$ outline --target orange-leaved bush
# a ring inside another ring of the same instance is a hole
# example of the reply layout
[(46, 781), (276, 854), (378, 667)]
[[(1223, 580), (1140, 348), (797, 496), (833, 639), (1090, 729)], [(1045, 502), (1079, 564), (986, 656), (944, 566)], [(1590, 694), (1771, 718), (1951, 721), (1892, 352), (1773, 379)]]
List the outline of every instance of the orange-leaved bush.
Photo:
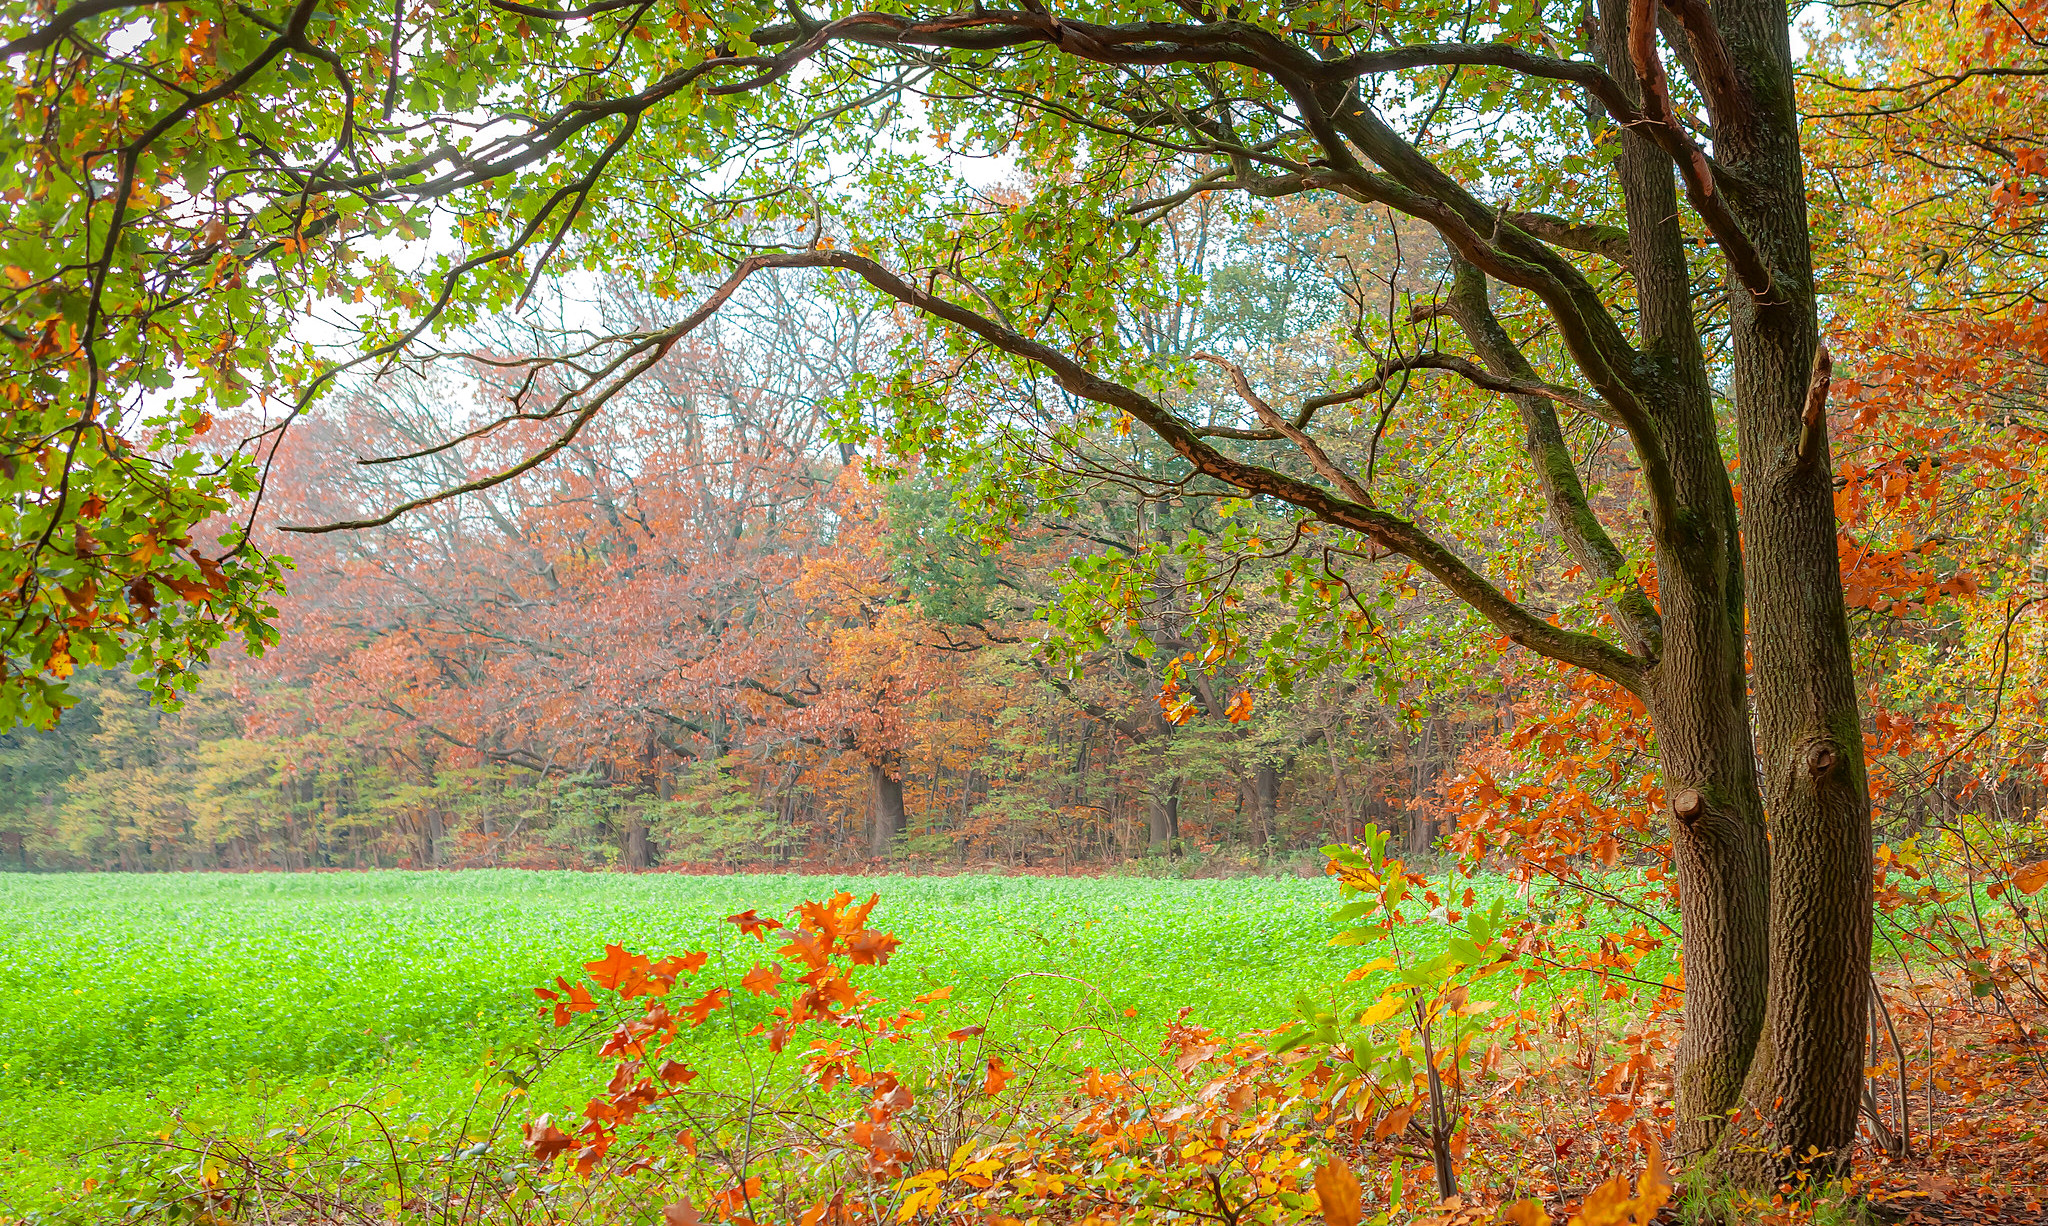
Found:
[[(797, 906), (786, 921), (745, 910), (728, 920), (762, 945), (761, 958), (730, 988), (693, 980), (707, 956), (655, 959), (614, 946), (588, 965), (591, 1005), (565, 1006), (568, 979), (538, 991), (558, 1027), (577, 1022), (610, 1064), (609, 1078), (572, 1124), (542, 1114), (522, 1130), (559, 1216), (580, 1205), (659, 1207), (668, 1226), (841, 1226), (856, 1223), (1134, 1223), (1186, 1218), (1254, 1226), (1325, 1220), (1337, 1226), (1402, 1222), (1550, 1222), (1542, 1202), (1514, 1191), (1561, 1191), (1530, 1176), (1542, 1157), (1555, 1174), (1566, 1152), (1546, 1140), (1539, 1151), (1478, 1092), (1481, 1075), (1497, 1090), (1534, 1088), (1540, 1067), (1506, 1075), (1506, 1052), (1537, 1049), (1514, 1009), (1497, 1029), (1515, 1038), (1477, 1058), (1477, 1009), (1454, 984), (1379, 1027), (1386, 1069), (1400, 1069), (1402, 1086), (1359, 1093), (1358, 1057), (1293, 1026), (1232, 1039), (1194, 1023), (1184, 1007), (1151, 1052), (1101, 1018), (1029, 1043), (999, 1040), (1000, 1027), (931, 1017), (926, 1008), (952, 995), (944, 986), (896, 1006), (857, 981), (860, 968), (886, 965), (899, 942), (867, 925), (878, 895), (860, 904), (845, 893)], [(1649, 1142), (1650, 1167), (1634, 1195), (1625, 1176), (1594, 1188), (1573, 1220), (1591, 1226), (1648, 1220), (1669, 1194), (1654, 1129), (1632, 1131)], [(686, 1037), (722, 1010), (734, 1020), (728, 1034), (751, 1042), (734, 1061), (688, 1063), (680, 1052), (704, 1050)], [(1607, 1128), (1582, 1157), (1612, 1165), (1636, 1153), (1626, 1130), (1587, 1111), (1586, 1128)], [(1058, 1057), (1081, 1037), (1104, 1041), (1117, 1062), (1065, 1068)], [(1454, 1092), (1471, 1117), (1452, 1142), (1444, 1114), (1419, 1109), (1430, 1093)], [(1446, 1173), (1478, 1176), (1462, 1196), (1432, 1187), (1412, 1159), (1437, 1157)], [(1486, 966), (1513, 958), (1489, 941)], [(1442, 1024), (1443, 1052), (1428, 1046)]]

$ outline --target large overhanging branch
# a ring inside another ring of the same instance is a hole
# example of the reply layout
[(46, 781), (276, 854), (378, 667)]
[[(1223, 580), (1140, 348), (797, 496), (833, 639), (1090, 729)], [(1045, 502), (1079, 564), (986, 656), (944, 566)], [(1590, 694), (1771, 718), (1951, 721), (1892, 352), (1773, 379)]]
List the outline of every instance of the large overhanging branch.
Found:
[[(853, 273), (886, 296), (972, 334), (994, 348), (1045, 369), (1070, 395), (1122, 411), (1144, 424), (1202, 474), (1253, 496), (1268, 497), (1300, 508), (1324, 522), (1358, 532), (1381, 547), (1411, 559), (1513, 641), (1550, 658), (1585, 669), (1641, 694), (1646, 683), (1645, 662), (1598, 636), (1558, 627), (1523, 607), (1416, 524), (1342, 494), (1223, 453), (1196, 435), (1195, 428), (1143, 393), (1094, 372), (1073, 357), (975, 311), (921, 289), (870, 258), (834, 249), (762, 254), (743, 261), (698, 309), (676, 324), (636, 343), (639, 359), (624, 379), (651, 366), (666, 349), (712, 316), (752, 274), (768, 269), (797, 268), (837, 269)], [(329, 531), (387, 523), (408, 510), (512, 480), (567, 445), (623, 383), (615, 379), (599, 392), (556, 439), (532, 457), (499, 472), (425, 498), (413, 500), (383, 515), (355, 522), (296, 527), (296, 531)]]
[[(821, 22), (794, 10), (792, 23), (753, 32), (752, 46), (780, 50), (739, 54), (726, 49), (621, 97), (579, 100), (535, 118), (521, 130), (469, 152), (446, 146), (371, 173), (331, 174), (327, 162), (286, 170), (295, 200), (348, 192), (374, 200), (431, 200), (544, 164), (593, 126), (614, 119), (620, 124), (590, 169), (556, 190), (513, 242), (461, 262), (444, 276), (424, 317), (397, 342), (406, 345), (445, 307), (458, 281), (472, 270), (526, 248), (558, 208), (565, 219), (549, 243), (559, 242), (585, 195), (649, 109), (691, 90), (711, 97), (756, 91), (782, 80), (835, 41), (926, 50), (985, 50), (1045, 44), (1075, 57), (1118, 66), (1233, 64), (1264, 74), (1284, 92), (1331, 166), (1270, 187), (1331, 190), (1398, 209), (1433, 225), (1459, 254), (1502, 282), (1529, 290), (1542, 299), (1589, 384), (1629, 431), (1650, 495), (1653, 526), (1663, 532), (1672, 524), (1673, 485), (1656, 427), (1635, 383), (1637, 356), (1602, 297), (1581, 271), (1544, 240), (1584, 246), (1585, 237), (1532, 214), (1528, 230), (1476, 198), (1363, 105), (1355, 85), (1361, 75), (1442, 66), (1482, 66), (1582, 86), (1624, 122), (1645, 124), (1678, 162), (1696, 206), (1750, 288), (1768, 287), (1769, 279), (1713, 186), (1711, 168), (1671, 118), (1668, 92), (1644, 91), (1661, 112), (1638, 112), (1620, 84), (1596, 65), (1540, 55), (1502, 44), (1420, 44), (1326, 59), (1272, 31), (1236, 20), (1191, 24), (1148, 22), (1107, 25), (1063, 20), (1034, 5), (1023, 11), (949, 13), (924, 19), (869, 11)], [(142, 7), (151, 0), (88, 0), (49, 19), (43, 30), (73, 30), (91, 17)], [(496, 0), (508, 12), (559, 22), (600, 19), (615, 6), (603, 0), (587, 9), (557, 10)], [(300, 0), (284, 42), (301, 50), (311, 0)], [(110, 253), (120, 240), (118, 215), (104, 240)], [(1646, 63), (1661, 75), (1652, 46)], [(1656, 0), (1631, 0), (1642, 11)], [(1610, 235), (1597, 244), (1613, 252)]]

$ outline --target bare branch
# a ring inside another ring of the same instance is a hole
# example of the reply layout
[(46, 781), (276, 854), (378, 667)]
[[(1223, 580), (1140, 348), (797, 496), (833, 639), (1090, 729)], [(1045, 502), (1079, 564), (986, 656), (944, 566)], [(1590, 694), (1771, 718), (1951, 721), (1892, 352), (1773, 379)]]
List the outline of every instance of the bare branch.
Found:
[(1762, 300), (1772, 296), (1773, 276), (1770, 267), (1731, 212), (1717, 186), (1712, 163), (1679, 122), (1673, 110), (1667, 76), (1656, 48), (1655, 0), (1630, 0), (1628, 46), (1641, 91), (1646, 134), (1676, 162), (1688, 201), (1719, 244), (1731, 270), (1752, 294)]
[(1307, 458), (1313, 468), (1347, 497), (1365, 506), (1373, 506), (1371, 494), (1346, 470), (1332, 459), (1311, 436), (1279, 415), (1267, 402), (1257, 395), (1241, 367), (1217, 355), (1205, 352), (1192, 355), (1195, 360), (1215, 364), (1228, 372), (1238, 393), (1269, 427), (1292, 442)]

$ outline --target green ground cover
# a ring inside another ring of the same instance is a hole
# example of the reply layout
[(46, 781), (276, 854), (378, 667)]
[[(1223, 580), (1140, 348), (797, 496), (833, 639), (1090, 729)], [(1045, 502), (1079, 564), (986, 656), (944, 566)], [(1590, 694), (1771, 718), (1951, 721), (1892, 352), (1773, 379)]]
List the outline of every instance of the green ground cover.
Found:
[[(1042, 1042), (1047, 1028), (1105, 1022), (1129, 1042), (1148, 1044), (1179, 1009), (1226, 1033), (1279, 1025), (1295, 992), (1326, 990), (1370, 953), (1327, 946), (1336, 891), (1329, 881), (1257, 878), (1221, 880), (614, 875), (490, 871), (448, 874), (0, 876), (0, 1168), (0, 1201), (20, 1210), (83, 1169), (78, 1156), (117, 1138), (145, 1136), (171, 1125), (258, 1127), (350, 1099), (372, 1100), (408, 1119), (442, 1120), (468, 1103), (484, 1053), (539, 1034), (530, 988), (597, 955), (606, 940), (654, 954), (710, 949), (709, 977), (732, 983), (759, 951), (720, 919), (750, 906), (770, 915), (838, 888), (883, 895), (872, 922), (904, 940), (898, 956), (863, 981), (893, 1001), (948, 983), (956, 993), (938, 1009), (1021, 1042)], [(536, 1103), (573, 1104), (589, 1069), (566, 1067), (534, 1092)], [(1092, 1062), (1103, 1037), (1080, 1033), (1073, 1061)], [(726, 1014), (728, 1031), (751, 1026), (763, 1005)]]

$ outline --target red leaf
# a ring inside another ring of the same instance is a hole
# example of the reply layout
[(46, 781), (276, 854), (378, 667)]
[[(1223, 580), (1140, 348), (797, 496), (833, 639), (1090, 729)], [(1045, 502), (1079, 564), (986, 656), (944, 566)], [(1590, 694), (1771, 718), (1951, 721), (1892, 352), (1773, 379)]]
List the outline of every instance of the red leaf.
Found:
[(667, 1084), (679, 1086), (686, 1084), (699, 1074), (674, 1059), (664, 1061), (657, 1071), (657, 1075)]
[(586, 963), (585, 968), (600, 987), (610, 990), (617, 990), (630, 973), (647, 971), (650, 962), (645, 956), (632, 954), (619, 945), (608, 943), (605, 947), (605, 957), (600, 960)]

